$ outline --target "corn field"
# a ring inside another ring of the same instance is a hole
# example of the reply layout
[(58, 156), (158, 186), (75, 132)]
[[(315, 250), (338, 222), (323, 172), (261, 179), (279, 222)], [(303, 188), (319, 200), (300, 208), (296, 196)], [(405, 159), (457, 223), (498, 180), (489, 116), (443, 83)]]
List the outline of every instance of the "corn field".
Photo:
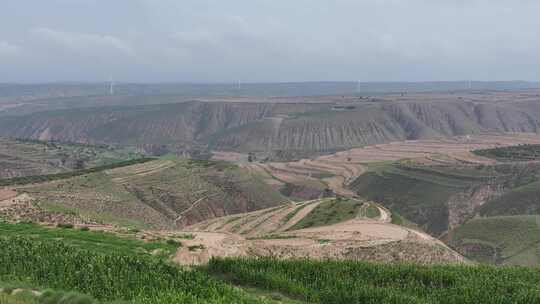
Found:
[(540, 303), (540, 270), (523, 268), (501, 268), (482, 266), (429, 266), (407, 265), (385, 265), (348, 261), (314, 261), (304, 260), (282, 261), (271, 259), (212, 259), (206, 270), (212, 273), (226, 276), (236, 283), (260, 288), (271, 291), (279, 291), (292, 297), (313, 303), (338, 304), (379, 304), (383, 303), (400, 304), (414, 303), (473, 304), (510, 304), (525, 303), (529, 304)]
[(244, 293), (199, 271), (191, 271), (182, 269), (162, 259), (142, 256), (98, 253), (71, 247), (55, 241), (42, 242), (19, 237), (5, 238), (0, 237), (0, 281), (16, 281), (46, 288), (75, 291), (90, 295), (102, 301), (125, 300), (131, 303), (151, 304), (158, 303), (195, 303), (199, 304), (208, 303), (264, 303), (249, 297)]

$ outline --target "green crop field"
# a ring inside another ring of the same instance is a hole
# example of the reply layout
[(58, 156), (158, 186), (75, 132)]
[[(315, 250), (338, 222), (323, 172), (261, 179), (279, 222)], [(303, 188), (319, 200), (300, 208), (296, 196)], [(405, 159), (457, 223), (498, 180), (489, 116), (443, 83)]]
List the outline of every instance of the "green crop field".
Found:
[[(116, 236), (70, 229), (42, 228), (27, 224), (2, 224), (1, 230), (8, 232), (0, 235), (0, 289), (0, 304), (43, 304), (47, 303), (80, 304), (114, 303), (157, 304), (179, 303), (194, 304), (256, 303), (315, 304), (319, 303), (342, 304), (356, 303), (391, 304), (473, 304), (540, 303), (540, 291), (537, 286), (540, 279), (540, 270), (533, 268), (474, 266), (425, 266), (402, 264), (376, 264), (348, 261), (328, 261), (256, 259), (250, 258), (212, 259), (208, 265), (189, 269), (174, 265), (163, 256), (149, 255), (138, 249), (142, 244)], [(39, 296), (32, 296), (27, 292), (15, 295), (8, 294), (18, 288), (45, 292)], [(121, 250), (109, 250), (108, 246), (118, 246)]]
[(30, 296), (26, 295), (21, 295), (17, 296), (13, 295), (0, 294), (0, 303), (3, 304), (38, 304), (37, 300)]
[(132, 236), (119, 237), (111, 233), (88, 231), (72, 228), (65, 228), (61, 229), (55, 228), (48, 228), (32, 223), (25, 223), (11, 224), (0, 221), (0, 229), (2, 237), (14, 237), (18, 236), (41, 241), (58, 241), (60, 240), (64, 243), (77, 248), (88, 249), (104, 253), (130, 253), (137, 252), (144, 255), (149, 255), (155, 252), (160, 252), (168, 256), (174, 253), (177, 249), (177, 245), (165, 240), (158, 242), (145, 242), (136, 239)]
[(210, 277), (202, 272), (182, 269), (164, 260), (150, 257), (112, 253), (105, 254), (73, 247), (58, 241), (41, 241), (19, 237), (0, 237), (0, 281), (9, 281), (31, 286), (74, 291), (90, 295), (104, 302), (123, 300), (133, 303), (149, 304), (154, 303), (217, 303), (264, 303), (235, 288)]
[(467, 304), (540, 303), (540, 291), (537, 286), (540, 279), (540, 270), (523, 268), (506, 268), (459, 266), (438, 266), (386, 265), (347, 261), (314, 261), (304, 260), (282, 261), (270, 259), (213, 259), (208, 266), (208, 271), (221, 276), (236, 284), (255, 287), (270, 291), (278, 291), (293, 298), (312, 303), (348, 304), (352, 303), (393, 304), (430, 304), (434, 303), (447, 304)]

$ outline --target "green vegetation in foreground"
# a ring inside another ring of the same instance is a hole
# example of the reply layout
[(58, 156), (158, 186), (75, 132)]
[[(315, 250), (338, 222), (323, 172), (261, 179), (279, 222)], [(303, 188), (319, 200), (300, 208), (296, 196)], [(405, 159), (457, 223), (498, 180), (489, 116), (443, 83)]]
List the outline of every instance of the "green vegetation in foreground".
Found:
[(455, 229), (450, 235), (449, 244), (470, 259), (486, 263), (513, 265), (536, 266), (540, 264), (540, 216), (528, 215), (530, 216), (502, 216), (474, 219)]
[(3, 304), (98, 304), (97, 300), (90, 296), (73, 292), (67, 292), (48, 290), (41, 292), (41, 294), (32, 294), (30, 289), (25, 289), (23, 285), (18, 287), (22, 287), (20, 292), (13, 294), (14, 288), (4, 288), (4, 293), (0, 293), (0, 303)]
[(354, 200), (337, 198), (323, 202), (312, 210), (309, 214), (288, 230), (296, 230), (300, 229), (330, 225), (349, 220), (358, 216), (359, 210), (365, 202)]
[(164, 260), (153, 257), (111, 253), (101, 253), (70, 246), (61, 241), (50, 240), (44, 241), (20, 237), (0, 237), (0, 281), (15, 281), (34, 286), (59, 290), (70, 290), (90, 295), (102, 301), (124, 300), (135, 304), (172, 303), (198, 304), (213, 303), (218, 304), (241, 303), (268, 303), (265, 301), (256, 299), (233, 287), (217, 280), (200, 271), (183, 269)]
[(17, 236), (26, 237), (31, 240), (42, 241), (46, 242), (51, 241), (62, 241), (62, 243), (78, 248), (90, 250), (102, 253), (113, 253), (130, 254), (137, 253), (147, 255), (158, 253), (168, 256), (173, 254), (179, 245), (172, 242), (146, 242), (129, 237), (121, 237), (111, 233), (88, 231), (78, 229), (62, 228), (48, 228), (32, 223), (27, 223), (11, 224), (0, 221), (0, 237), (13, 237)]
[(320, 261), (298, 260), (281, 261), (270, 259), (212, 259), (207, 268), (208, 272), (219, 275), (236, 284), (260, 288), (268, 291), (279, 292), (296, 299), (312, 303), (348, 304), (352, 303), (393, 304), (433, 304), (483, 304), (504, 303), (523, 304), (540, 303), (540, 292), (537, 285), (540, 280), (540, 270), (523, 268), (504, 268), (468, 266), (441, 266), (387, 265), (348, 261)]
[(526, 144), (525, 145), (521, 145), (505, 147), (501, 147), (490, 149), (476, 150), (472, 152), (475, 154), (481, 156), (490, 158), (495, 159), (499, 161), (531, 161), (540, 159), (540, 145), (536, 144), (532, 145)]
[[(172, 264), (165, 259), (141, 254), (135, 250), (130, 253), (105, 252), (93, 247), (83, 248), (62, 240), (49, 239), (39, 235), (34, 238), (2, 235), (0, 239), (0, 287), (7, 286), (2, 282), (17, 282), (18, 286), (40, 290), (49, 289), (76, 292), (79, 298), (95, 298), (102, 303), (115, 303), (119, 300), (137, 304), (156, 304), (183, 303), (187, 304), (272, 303), (321, 303), (343, 304), (356, 303), (389, 304), (493, 304), (519, 304), (540, 303), (540, 291), (537, 286), (540, 279), (540, 270), (534, 268), (475, 266), (426, 266), (395, 264), (376, 264), (348, 261), (320, 261), (298, 260), (281, 261), (267, 258), (261, 259), (212, 259), (207, 267), (188, 270)], [(92, 302), (42, 302), (0, 294), (0, 299), (6, 299), (6, 304), (63, 303), (96, 303)], [(223, 279), (243, 288), (239, 289), (216, 278)]]
[(0, 186), (6, 186), (23, 185), (35, 183), (39, 183), (58, 180), (71, 178), (88, 174), (93, 173), (101, 172), (107, 170), (139, 164), (155, 160), (155, 158), (139, 158), (137, 159), (129, 160), (101, 166), (95, 167), (88, 169), (79, 170), (54, 174), (19, 177), (8, 179), (0, 180)]
[(17, 296), (4, 294), (0, 294), (0, 304), (38, 304), (37, 300), (33, 297), (29, 295), (19, 295)]

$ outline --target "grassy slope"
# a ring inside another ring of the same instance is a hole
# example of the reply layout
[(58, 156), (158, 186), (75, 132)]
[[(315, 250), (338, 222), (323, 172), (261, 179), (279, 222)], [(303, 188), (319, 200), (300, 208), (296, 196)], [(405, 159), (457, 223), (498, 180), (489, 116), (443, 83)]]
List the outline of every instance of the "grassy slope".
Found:
[(485, 204), (479, 209), (479, 213), (484, 216), (511, 215), (540, 214), (540, 182), (534, 182), (527, 185), (512, 189), (501, 196), (490, 201)]
[[(293, 230), (331, 225), (357, 217), (360, 209), (364, 203), (360, 201), (343, 199), (344, 200), (337, 199), (333, 199), (322, 203), (313, 210), (301, 220), (288, 230)], [(366, 210), (366, 214), (373, 215), (373, 211)]]
[(159, 250), (171, 254), (175, 252), (177, 247), (174, 243), (160, 242), (145, 242), (138, 240), (131, 236), (118, 237), (117, 235), (104, 232), (96, 232), (65, 228), (46, 228), (35, 224), (29, 223), (9, 224), (4, 222), (0, 222), (0, 231), (2, 231), (2, 237), (26, 237), (41, 241), (61, 241), (65, 244), (82, 249), (91, 250), (104, 253), (118, 253), (127, 254), (135, 252), (142, 254), (150, 254), (155, 250)]
[(482, 262), (513, 265), (523, 265), (532, 266), (540, 264), (540, 217), (533, 215), (528, 216), (512, 216), (492, 217), (475, 219), (468, 222), (451, 233), (449, 243), (469, 258)]
[(540, 145), (517, 145), (519, 146), (502, 147), (490, 149), (476, 150), (472, 152), (477, 155), (495, 159), (499, 161), (525, 161), (540, 160)]
[(216, 215), (237, 213), (271, 207), (284, 201), (283, 197), (275, 190), (265, 184), (255, 173), (249, 172), (224, 162), (212, 162), (194, 161), (173, 157), (168, 157), (153, 162), (102, 172), (98, 172), (49, 183), (23, 188), (36, 198), (41, 207), (50, 211), (64, 211), (93, 220), (143, 228), (147, 226), (160, 227), (172, 227), (179, 214), (189, 209), (196, 201), (201, 200), (185, 217), (195, 221), (211, 218)]
[(397, 212), (406, 218), (411, 220), (424, 227), (426, 231), (437, 234), (445, 230), (447, 226), (448, 214), (446, 203), (451, 196), (462, 189), (463, 185), (458, 181), (455, 183), (447, 178), (441, 178), (442, 182), (437, 182), (436, 178), (427, 178), (425, 173), (416, 175), (412, 172), (397, 169), (392, 165), (385, 165), (382, 167), (377, 167), (359, 177), (352, 183), (351, 188), (360, 195), (370, 200), (376, 201)]
[(493, 201), (493, 206), (490, 201), (484, 205), (487, 213), (491, 205), (494, 209), (506, 207), (508, 209), (517, 208), (514, 204), (518, 197), (523, 199), (521, 209), (535, 209), (534, 195), (537, 191), (537, 184), (533, 184), (538, 178), (540, 171), (539, 166), (507, 164), (492, 166), (457, 165), (453, 167), (443, 166), (427, 166), (415, 164), (410, 164), (406, 161), (395, 163), (388, 163), (371, 165), (368, 172), (359, 177), (352, 183), (351, 188), (363, 197), (378, 202), (395, 211), (404, 217), (421, 226), (428, 232), (434, 235), (439, 235), (447, 229), (448, 223), (448, 201), (455, 195), (469, 191), (483, 185), (497, 185), (502, 189), (510, 189), (507, 195)]

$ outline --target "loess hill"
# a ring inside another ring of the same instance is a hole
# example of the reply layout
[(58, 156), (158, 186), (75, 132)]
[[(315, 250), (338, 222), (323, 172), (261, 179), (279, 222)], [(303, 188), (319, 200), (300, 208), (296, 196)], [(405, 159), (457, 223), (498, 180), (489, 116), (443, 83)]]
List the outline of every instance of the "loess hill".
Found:
[(398, 162), (374, 164), (368, 165), (368, 170), (351, 184), (351, 188), (360, 195), (380, 203), (423, 228), (427, 232), (442, 239), (449, 245), (465, 256), (476, 261), (508, 265), (536, 265), (540, 263), (538, 232), (540, 203), (538, 199), (540, 192), (540, 167), (535, 158), (537, 145), (524, 145), (474, 151), (478, 155), (489, 156), (502, 161), (488, 164), (482, 163), (453, 162), (444, 164), (435, 162), (404, 160)]
[[(290, 158), (317, 154), (372, 144), (394, 141), (445, 137), (470, 134), (512, 132), (537, 132), (540, 127), (540, 108), (537, 95), (533, 91), (520, 94), (499, 93), (469, 94), (450, 93), (397, 96), (392, 95), (376, 98), (342, 97), (287, 99), (274, 98), (269, 101), (259, 98), (231, 99), (237, 102), (221, 102), (217, 99), (210, 101), (195, 101), (176, 103), (170, 98), (163, 104), (132, 105), (139, 102), (134, 98), (123, 98), (120, 106), (100, 106), (42, 111), (14, 116), (3, 116), (0, 122), (0, 135), (36, 139), (91, 143), (121, 144), (146, 148), (150, 152), (205, 150), (224, 150), (246, 152), (264, 152), (270, 156)], [(73, 107), (84, 102), (79, 100)]]
[(94, 224), (109, 223), (139, 228), (177, 228), (206, 219), (275, 206), (283, 203), (286, 199), (275, 189), (267, 185), (254, 173), (225, 162), (199, 161), (173, 157), (168, 157), (152, 161), (116, 168), (35, 184), (14, 186), (16, 190), (27, 197), (28, 204), (14, 204), (10, 207), (2, 209), (3, 216), (9, 219), (29, 220), (39, 222)]
[(46, 142), (31, 140), (0, 138), (0, 179), (12, 178), (29, 176), (70, 172), (70, 171), (90, 168), (109, 165), (117, 162), (133, 160), (143, 158), (140, 154), (135, 152), (134, 150), (114, 148), (106, 146), (94, 146), (79, 144), (65, 144), (53, 142)]

